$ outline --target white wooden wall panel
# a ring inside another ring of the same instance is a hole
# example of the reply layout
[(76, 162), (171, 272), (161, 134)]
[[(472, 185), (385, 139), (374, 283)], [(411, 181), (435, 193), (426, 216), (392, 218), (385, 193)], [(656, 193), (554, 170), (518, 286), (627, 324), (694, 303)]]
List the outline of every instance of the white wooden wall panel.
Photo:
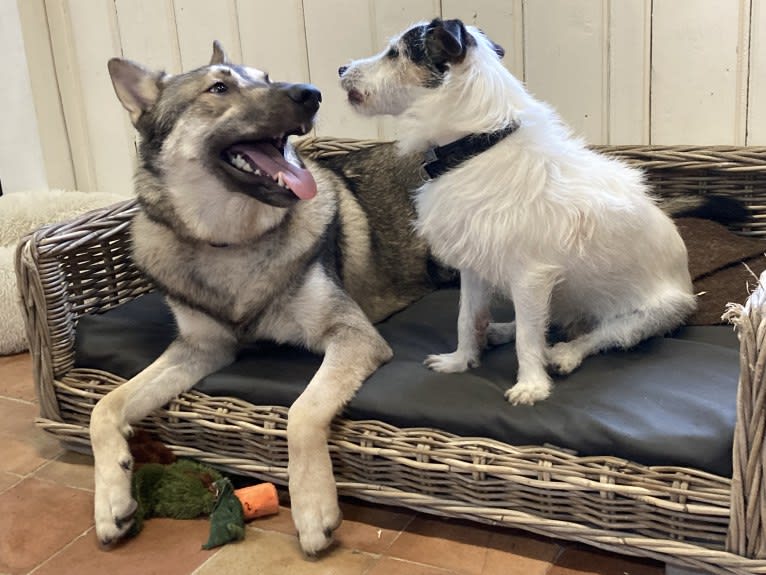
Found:
[[(440, 0), (374, 0), (371, 5), (373, 23), (373, 50), (367, 54), (352, 55), (353, 59), (368, 56), (383, 49), (390, 39), (417, 22), (424, 21), (429, 21), (440, 14)], [(384, 117), (379, 122), (378, 137), (382, 139), (396, 139), (398, 135), (398, 123), (395, 118)]]
[(372, 0), (303, 0), (310, 73), (311, 81), (323, 92), (323, 100), (317, 123), (317, 133), (321, 135), (332, 135), (341, 137), (378, 138), (379, 128), (376, 120), (360, 116), (347, 104), (345, 94), (340, 88), (337, 69), (350, 59), (372, 54), (375, 50), (375, 24), (371, 15)]
[(115, 7), (112, 0), (68, 0), (72, 30), (77, 32), (72, 37), (75, 61), (80, 73), (80, 78), (83, 113), (94, 171), (95, 179), (88, 187), (79, 186), (83, 190), (130, 194), (132, 192), (134, 144), (133, 137), (127, 126), (123, 109), (115, 97), (108, 71), (105, 57), (120, 53), (120, 40), (117, 28)]
[(576, 132), (592, 143), (606, 143), (608, 136), (608, 103), (606, 7), (606, 0), (548, 0), (544, 1), (526, 0), (524, 6), (525, 63), (524, 67), (527, 86), (536, 96), (554, 106), (565, 120)]
[(220, 40), (229, 58), (235, 62), (242, 62), (242, 56), (236, 3), (232, 0), (174, 0), (175, 15), (182, 69), (188, 71), (207, 64), (211, 59), (213, 40)]
[(459, 18), (467, 24), (478, 26), (491, 40), (505, 48), (504, 64), (516, 77), (523, 80), (524, 76), (524, 46), (523, 7), (522, 0), (442, 0), (442, 17), (446, 19)]
[(609, 0), (608, 9), (609, 34), (608, 55), (608, 91), (608, 138), (606, 143), (615, 144), (649, 144), (649, 136), (651, 53), (651, 0)]
[[(337, 78), (337, 68), (353, 58), (370, 55), (382, 48), (388, 37), (416, 21), (439, 15), (475, 24), (506, 49), (505, 66), (525, 81), (533, 93), (552, 104), (575, 130), (592, 143), (626, 143), (766, 144), (766, 9), (759, 0), (385, 0), (0, 0), (4, 27), (21, 21), (29, 66), (27, 82), (32, 87), (38, 132), (35, 163), (44, 162), (48, 185), (125, 191), (130, 187), (134, 132), (114, 95), (105, 62), (116, 54), (171, 72), (195, 68), (209, 61), (213, 39), (221, 40), (232, 60), (267, 70), (277, 80), (313, 82), (324, 92), (318, 134), (355, 137), (396, 137), (396, 122), (360, 117), (347, 104)], [(0, 106), (0, 121), (4, 127), (19, 119)], [(18, 18), (4, 18), (13, 3), (18, 6)], [(13, 151), (2, 147), (1, 161), (7, 164)], [(2, 41), (8, 42), (14, 32), (1, 28)]]
[(701, 3), (697, 0), (654, 0), (653, 16), (652, 112), (651, 125), (652, 143), (659, 144), (695, 143), (700, 144), (744, 144), (744, 111), (741, 107), (744, 59), (738, 58), (738, 49), (746, 50), (747, 44), (743, 44), (743, 15), (749, 12), (749, 2), (745, 0), (711, 0)]
[(762, 0), (754, 0), (752, 4), (752, 15), (750, 45), (749, 90), (747, 128), (747, 145), (766, 145), (766, 6)]
[(268, 72), (273, 81), (310, 82), (302, 0), (285, 0), (278, 2), (271, 0), (237, 0), (237, 7), (239, 32), (242, 48), (242, 63)]
[[(43, 187), (75, 189), (75, 179), (67, 131), (56, 76), (45, 9), (44, 0), (2, 0), (4, 14), (13, 4), (17, 5), (21, 26), (24, 32), (24, 47), (28, 67), (32, 99), (27, 95), (24, 102), (29, 106), (34, 105), (37, 122), (37, 131), (31, 129), (32, 123), (23, 122), (23, 137), (38, 139), (40, 144), (23, 145), (24, 149), (34, 156), (37, 145), (42, 149), (42, 160), (23, 169), (17, 164), (12, 168), (26, 179), (31, 177), (37, 179), (36, 173), (45, 173), (44, 183), (39, 182)], [(22, 74), (25, 69), (23, 59), (15, 60), (6, 48), (4, 61), (13, 63), (13, 73)], [(8, 82), (6, 92), (22, 86), (22, 82)], [(14, 38), (17, 31), (0, 33), (1, 38), (9, 39)], [(8, 26), (13, 21), (5, 14), (2, 19)], [(20, 137), (14, 136), (14, 146), (19, 147)], [(23, 118), (12, 110), (8, 117)], [(9, 182), (5, 180), (5, 189), (10, 191)], [(6, 126), (4, 132), (11, 135), (12, 131)], [(0, 159), (6, 158), (6, 154), (0, 154)]]
[(80, 80), (81, 73), (77, 63), (73, 38), (74, 33), (69, 16), (68, 3), (60, 0), (45, 0), (46, 13), (48, 18), (52, 49), (63, 112), (66, 123), (75, 178), (76, 187), (83, 191), (96, 189), (95, 173), (90, 153), (91, 147), (86, 122), (82, 88)]
[(176, 25), (173, 0), (115, 0), (121, 45), (121, 53), (122, 57), (135, 61), (154, 70), (164, 70), (169, 73), (177, 73), (181, 71), (181, 62)]

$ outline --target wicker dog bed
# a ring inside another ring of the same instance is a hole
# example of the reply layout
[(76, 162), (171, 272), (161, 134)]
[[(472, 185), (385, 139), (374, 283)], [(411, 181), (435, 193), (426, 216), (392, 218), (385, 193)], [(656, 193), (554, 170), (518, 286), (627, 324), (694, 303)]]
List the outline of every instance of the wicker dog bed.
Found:
[[(515, 446), (488, 439), (465, 438), (435, 429), (397, 427), (377, 421), (335, 420), (330, 445), (339, 492), (367, 500), (408, 507), (430, 513), (519, 528), (558, 538), (582, 542), (619, 553), (649, 557), (682, 566), (720, 573), (766, 573), (766, 540), (763, 529), (766, 500), (761, 485), (766, 456), (762, 348), (766, 327), (761, 325), (766, 292), (759, 287), (744, 306), (732, 306), (729, 313), (738, 330), (741, 348), (732, 478), (688, 467), (648, 466), (608, 455), (583, 457), (552, 446)], [(124, 380), (110, 372), (75, 367), (75, 336), (80, 316), (106, 311), (154, 289), (130, 262), (129, 223), (137, 208), (132, 200), (39, 230), (19, 244), (16, 263), (41, 412), (38, 424), (73, 450), (89, 450), (88, 423), (93, 404)], [(191, 390), (156, 412), (146, 422), (175, 452), (233, 471), (284, 484), (287, 478), (286, 407), (253, 404), (231, 397), (214, 397)], [(737, 196), (747, 204), (751, 217), (738, 231), (748, 236), (766, 236), (766, 148), (630, 147), (602, 147), (646, 169), (659, 195), (722, 193)], [(320, 139), (305, 141), (302, 152), (317, 157), (344, 154), (373, 143), (359, 141)]]

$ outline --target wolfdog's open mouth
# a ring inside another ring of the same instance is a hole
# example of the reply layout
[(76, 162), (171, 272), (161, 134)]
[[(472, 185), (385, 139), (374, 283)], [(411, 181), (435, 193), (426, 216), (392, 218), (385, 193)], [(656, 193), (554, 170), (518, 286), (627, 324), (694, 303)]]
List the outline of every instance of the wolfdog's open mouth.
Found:
[(317, 192), (316, 183), (310, 171), (289, 160), (285, 155), (286, 135), (271, 139), (237, 143), (224, 151), (223, 158), (230, 165), (256, 179), (262, 179), (264, 184), (274, 184), (291, 191), (297, 198), (305, 200), (314, 197)]

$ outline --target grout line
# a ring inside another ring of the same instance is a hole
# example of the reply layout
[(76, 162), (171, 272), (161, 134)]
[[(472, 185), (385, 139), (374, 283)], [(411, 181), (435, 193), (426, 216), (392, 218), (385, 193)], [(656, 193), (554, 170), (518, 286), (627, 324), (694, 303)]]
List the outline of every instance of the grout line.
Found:
[(0, 395), (0, 399), (11, 401), (16, 403), (20, 403), (26, 405), (35, 405), (35, 401), (33, 400), (27, 400), (9, 396), (4, 395)]
[(70, 541), (62, 547), (29, 571), (27, 575), (31, 575), (53, 560), (78, 541), (87, 535), (91, 531), (94, 529), (94, 525), (92, 523), (86, 530), (79, 535), (75, 537)]
[(390, 544), (386, 547), (384, 551), (388, 551), (400, 537), (409, 527), (413, 523), (417, 516), (417, 513), (413, 513), (410, 517), (406, 524), (399, 530), (392, 540)]
[(27, 478), (14, 472), (6, 471), (3, 472), (16, 478), (16, 481), (0, 491), (0, 495), (5, 493), (18, 485)]

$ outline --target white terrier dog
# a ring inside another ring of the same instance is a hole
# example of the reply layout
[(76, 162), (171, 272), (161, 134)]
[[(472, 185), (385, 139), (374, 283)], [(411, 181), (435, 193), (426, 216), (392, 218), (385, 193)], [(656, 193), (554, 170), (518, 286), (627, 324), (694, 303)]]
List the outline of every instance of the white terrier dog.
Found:
[[(685, 246), (674, 224), (649, 195), (642, 173), (622, 162), (594, 152), (572, 134), (551, 107), (535, 99), (501, 63), (502, 50), (475, 27), (466, 27), (459, 19), (417, 24), (396, 38), (379, 54), (338, 69), (350, 103), (364, 115), (392, 114), (401, 117), (401, 152), (427, 151), (427, 180), (417, 192), (417, 230), (426, 238), (438, 258), (461, 271), (461, 287), (457, 351), (428, 357), (425, 365), (440, 372), (459, 372), (478, 364), (481, 351), (487, 345), (515, 340), (519, 366), (517, 383), (504, 394), (512, 404), (531, 404), (549, 396), (552, 383), (545, 366), (565, 375), (578, 367), (586, 356), (613, 347), (629, 348), (644, 339), (676, 328), (695, 308)], [(489, 303), (493, 290), (514, 300), (515, 324), (490, 324)], [(562, 327), (572, 339), (548, 347), (546, 335), (549, 323)]]

